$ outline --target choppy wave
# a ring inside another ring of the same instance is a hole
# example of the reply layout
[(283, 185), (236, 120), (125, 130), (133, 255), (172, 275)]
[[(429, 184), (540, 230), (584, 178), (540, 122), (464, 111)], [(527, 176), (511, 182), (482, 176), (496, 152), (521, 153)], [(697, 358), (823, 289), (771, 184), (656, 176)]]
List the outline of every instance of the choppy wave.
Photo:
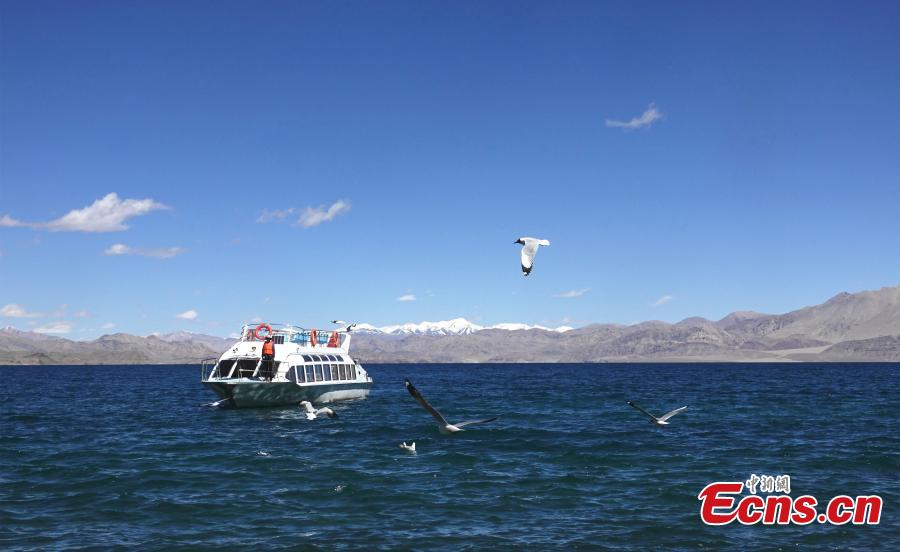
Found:
[[(668, 549), (767, 548), (802, 549), (878, 547), (900, 539), (896, 505), (900, 496), (900, 401), (896, 366), (888, 365), (512, 365), (370, 366), (376, 385), (368, 399), (335, 405), (339, 419), (308, 422), (298, 409), (216, 410), (197, 406), (214, 398), (197, 381), (197, 367), (7, 367), (0, 370), (0, 548), (15, 549), (140, 547), (146, 549), (194, 548), (505, 549), (540, 548)], [(700, 522), (697, 492), (713, 480), (744, 480), (750, 473), (791, 474), (793, 490), (827, 499), (838, 494), (881, 494), (886, 504), (880, 526), (706, 527)], [(406, 376), (452, 421), (497, 414), (500, 420), (457, 435), (443, 436), (402, 387)], [(624, 403), (631, 398), (660, 413), (686, 403), (690, 409), (658, 429)], [(416, 441), (418, 453), (412, 456), (397, 447), (401, 441)]]

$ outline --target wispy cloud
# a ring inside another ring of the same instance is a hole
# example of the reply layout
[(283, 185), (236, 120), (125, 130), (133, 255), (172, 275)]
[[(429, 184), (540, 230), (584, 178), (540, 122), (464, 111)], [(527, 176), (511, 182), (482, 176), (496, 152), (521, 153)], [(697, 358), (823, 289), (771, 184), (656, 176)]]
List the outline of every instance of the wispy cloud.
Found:
[(396, 298), (397, 301), (403, 302), (407, 302), (416, 301), (416, 296), (413, 294), (406, 294)]
[(106, 256), (136, 255), (161, 259), (167, 259), (183, 253), (187, 250), (181, 247), (159, 248), (146, 249), (140, 248), (133, 248), (123, 244), (114, 244), (103, 252)]
[(176, 319), (177, 318), (185, 320), (194, 320), (200, 315), (197, 311), (193, 309), (180, 313), (176, 315)]
[(674, 297), (670, 295), (664, 295), (658, 299), (652, 303), (651, 302), (651, 306), (656, 307), (658, 307), (664, 305), (668, 303), (672, 300), (674, 299)]
[(330, 221), (340, 214), (344, 213), (350, 210), (350, 203), (343, 200), (338, 200), (326, 209), (324, 206), (314, 207), (307, 207), (302, 211), (297, 223), (305, 228), (310, 228), (326, 222)]
[(257, 223), (277, 222), (282, 221), (289, 216), (294, 213), (295, 209), (293, 207), (281, 210), (264, 210), (256, 220)]
[(115, 324), (113, 323), (107, 323), (100, 326), (100, 329), (106, 330), (111, 329), (115, 327)]
[(0, 216), (0, 227), (17, 227), (28, 226), (28, 224), (13, 218), (8, 215)]
[(590, 290), (590, 288), (584, 288), (580, 289), (575, 289), (558, 294), (554, 295), (554, 297), (563, 298), (573, 298), (582, 296)]
[(70, 333), (73, 327), (67, 322), (61, 321), (59, 322), (53, 322), (43, 326), (35, 328), (33, 331), (37, 333), (48, 334), (63, 334)]
[(93, 313), (87, 310), (79, 310), (70, 314), (66, 312), (69, 305), (63, 304), (56, 309), (49, 312), (34, 312), (28, 311), (22, 306), (18, 304), (8, 304), (0, 308), (0, 317), (21, 318), (67, 317), (68, 316), (81, 318), (94, 316)]
[(15, 304), (8, 304), (1, 308), (0, 309), (0, 316), (15, 318), (33, 318), (45, 316), (45, 313), (30, 312), (26, 311), (21, 305)]
[(151, 199), (120, 199), (116, 193), (110, 193), (88, 206), (81, 209), (76, 209), (57, 219), (46, 222), (24, 222), (6, 215), (0, 216), (0, 226), (11, 227), (27, 227), (52, 231), (105, 232), (123, 231), (129, 228), (126, 223), (128, 219), (148, 213), (155, 210), (166, 209), (170, 207)]
[(607, 127), (616, 128), (622, 128), (626, 130), (634, 130), (650, 126), (658, 120), (663, 118), (663, 113), (656, 108), (655, 104), (651, 103), (643, 114), (628, 121), (622, 121), (607, 119), (605, 122)]

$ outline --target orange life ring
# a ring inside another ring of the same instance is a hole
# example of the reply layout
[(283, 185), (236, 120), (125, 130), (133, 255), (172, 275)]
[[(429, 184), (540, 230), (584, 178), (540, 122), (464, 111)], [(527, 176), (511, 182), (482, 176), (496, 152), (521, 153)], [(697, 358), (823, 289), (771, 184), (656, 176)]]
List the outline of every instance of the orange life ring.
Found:
[(311, 330), (311, 339), (310, 339), (312, 348), (313, 347), (315, 347), (317, 343), (317, 333), (315, 329)]
[[(271, 326), (265, 323), (261, 323), (254, 330), (254, 337), (259, 340), (263, 340), (267, 337), (272, 337), (272, 330)], [(266, 329), (266, 336), (260, 336), (260, 330)]]

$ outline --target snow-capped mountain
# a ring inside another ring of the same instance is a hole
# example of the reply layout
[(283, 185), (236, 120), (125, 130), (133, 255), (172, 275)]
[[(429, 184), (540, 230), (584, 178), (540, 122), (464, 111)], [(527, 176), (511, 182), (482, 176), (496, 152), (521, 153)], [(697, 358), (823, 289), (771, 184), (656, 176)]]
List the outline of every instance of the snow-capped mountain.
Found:
[(411, 323), (378, 327), (369, 324), (361, 323), (354, 328), (354, 332), (373, 334), (398, 335), (466, 335), (488, 329), (494, 329), (511, 331), (535, 329), (539, 329), (548, 331), (563, 332), (574, 329), (568, 326), (563, 326), (556, 328), (549, 328), (542, 326), (517, 323), (503, 323), (490, 326), (484, 326), (473, 323), (463, 318), (457, 318), (447, 321), (432, 322), (426, 321), (419, 323)]

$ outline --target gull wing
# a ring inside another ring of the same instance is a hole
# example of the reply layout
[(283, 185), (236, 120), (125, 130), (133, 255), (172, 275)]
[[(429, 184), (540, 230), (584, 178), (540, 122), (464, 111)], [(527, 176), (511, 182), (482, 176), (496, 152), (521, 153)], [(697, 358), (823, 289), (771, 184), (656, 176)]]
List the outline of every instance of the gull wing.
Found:
[(498, 419), (498, 417), (494, 417), (489, 419), (478, 420), (466, 421), (454, 424), (453, 425), (458, 428), (461, 428), (465, 426), (477, 424), (481, 424), (490, 422), (494, 421)]
[(642, 407), (631, 401), (628, 401), (627, 404), (640, 411), (654, 420), (661, 420), (656, 417), (645, 410)]
[(299, 403), (299, 406), (304, 409), (306, 413), (313, 414), (317, 413), (316, 412), (316, 411), (310, 402), (304, 400)]
[(539, 246), (538, 241), (530, 238), (525, 239), (525, 244), (521, 251), (521, 267), (523, 272), (528, 275), (532, 269), (535, 255)]
[(450, 425), (447, 421), (435, 408), (430, 405), (407, 378), (405, 381), (406, 388), (416, 401), (428, 412), (442, 425)]
[(672, 417), (673, 416), (687, 409), (687, 405), (682, 407), (678, 408), (669, 412), (665, 414), (658, 419), (661, 421), (665, 421)]
[(338, 417), (337, 413), (335, 413), (332, 409), (328, 407), (323, 407), (325, 408), (318, 409), (316, 412), (317, 416), (319, 414), (323, 414), (333, 419)]

